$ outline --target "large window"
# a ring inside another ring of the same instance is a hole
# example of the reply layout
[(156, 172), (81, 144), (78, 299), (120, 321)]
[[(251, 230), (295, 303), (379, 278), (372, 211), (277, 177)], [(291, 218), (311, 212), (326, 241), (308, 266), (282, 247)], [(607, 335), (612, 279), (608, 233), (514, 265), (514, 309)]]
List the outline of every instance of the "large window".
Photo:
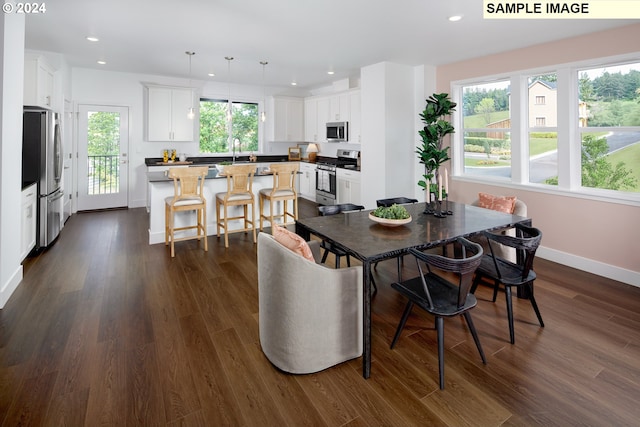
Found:
[(494, 82), (464, 86), (462, 92), (462, 103), (464, 146), (464, 173), (470, 175), (490, 176), (508, 179), (511, 175), (511, 123), (509, 95), (509, 81)]
[(640, 192), (640, 62), (628, 64), (578, 70), (578, 82), (580, 101), (584, 103), (583, 111), (577, 110), (582, 114), (586, 113), (586, 118), (581, 123), (580, 133), (581, 145), (581, 185), (584, 187), (623, 191)]
[(487, 78), (455, 84), (452, 89), (461, 108), (455, 113), (464, 128), (453, 135), (452, 143), (456, 146), (456, 162), (464, 162), (464, 166), (454, 165), (458, 174), (477, 180), (505, 181), (513, 184), (529, 185), (593, 195), (640, 201), (640, 101), (640, 61), (631, 62), (627, 61), (593, 67), (565, 65), (543, 73), (517, 73), (492, 82)]
[(233, 154), (255, 152), (259, 151), (259, 135), (258, 104), (246, 102), (232, 102), (232, 114), (229, 114), (229, 104), (227, 100), (201, 98), (200, 103), (200, 153), (216, 153)]

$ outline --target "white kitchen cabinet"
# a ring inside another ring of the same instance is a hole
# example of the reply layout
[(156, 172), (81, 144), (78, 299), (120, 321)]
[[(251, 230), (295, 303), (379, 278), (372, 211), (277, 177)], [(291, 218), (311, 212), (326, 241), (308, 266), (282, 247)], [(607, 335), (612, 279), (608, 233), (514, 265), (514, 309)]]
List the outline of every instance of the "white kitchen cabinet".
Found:
[(299, 195), (304, 198), (315, 202), (316, 198), (316, 168), (315, 164), (304, 162), (300, 162), (300, 182)]
[(329, 115), (329, 121), (350, 121), (350, 106), (349, 108), (350, 97), (348, 93), (343, 93), (341, 94), (334, 95), (329, 98), (329, 106), (330, 110)]
[(359, 171), (347, 170), (339, 168), (336, 170), (337, 194), (337, 204), (350, 203), (360, 205), (362, 200), (361, 193), (361, 180)]
[(273, 101), (274, 121), (274, 141), (287, 141), (298, 142), (303, 141), (305, 136), (304, 131), (304, 100), (300, 98), (278, 97), (274, 97)]
[(322, 97), (317, 99), (317, 120), (318, 138), (318, 142), (326, 142), (326, 123), (333, 121), (330, 117), (330, 97)]
[(194, 131), (194, 119), (189, 119), (187, 115), (190, 107), (194, 101), (194, 95), (192, 89), (186, 88), (167, 87), (159, 86), (147, 86), (147, 141), (161, 141), (186, 142), (193, 141)]
[(20, 259), (23, 260), (36, 245), (37, 219), (37, 184), (33, 184), (22, 191), (21, 202), (22, 209), (21, 226), (21, 244)]
[(24, 70), (24, 89), (23, 93), (24, 97), (23, 104), (30, 106), (37, 106), (51, 109), (54, 105), (54, 76), (55, 70), (46, 61), (43, 56), (26, 56)]
[(318, 125), (317, 99), (313, 98), (307, 98), (304, 102), (304, 117), (305, 141), (310, 142), (319, 142), (319, 137), (320, 135)]
[(350, 110), (349, 127), (349, 143), (360, 144), (361, 142), (361, 108), (360, 91), (356, 90), (349, 93), (349, 106)]

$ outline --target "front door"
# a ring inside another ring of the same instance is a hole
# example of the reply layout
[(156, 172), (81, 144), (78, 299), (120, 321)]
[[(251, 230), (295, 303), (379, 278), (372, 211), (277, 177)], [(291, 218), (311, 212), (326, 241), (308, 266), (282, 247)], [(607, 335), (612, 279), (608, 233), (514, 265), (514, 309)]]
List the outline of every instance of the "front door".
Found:
[(78, 134), (78, 211), (124, 207), (128, 206), (128, 107), (123, 107), (92, 105), (79, 105)]

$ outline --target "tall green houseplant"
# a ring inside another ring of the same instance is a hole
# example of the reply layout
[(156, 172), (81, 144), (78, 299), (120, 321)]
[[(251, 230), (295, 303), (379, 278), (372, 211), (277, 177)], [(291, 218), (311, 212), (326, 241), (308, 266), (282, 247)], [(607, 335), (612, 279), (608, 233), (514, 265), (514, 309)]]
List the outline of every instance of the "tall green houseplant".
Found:
[[(422, 144), (417, 147), (416, 151), (421, 164), (424, 164), (425, 172), (422, 179), (417, 184), (427, 190), (427, 186), (433, 178), (438, 176), (440, 165), (449, 160), (448, 151), (449, 147), (443, 147), (443, 139), (447, 135), (455, 132), (453, 125), (445, 119), (454, 111), (457, 104), (451, 101), (448, 93), (441, 93), (439, 94), (434, 94), (426, 100), (426, 106), (424, 110), (420, 115), (424, 124), (424, 128), (418, 132), (422, 140)], [(434, 191), (433, 187), (428, 190)]]

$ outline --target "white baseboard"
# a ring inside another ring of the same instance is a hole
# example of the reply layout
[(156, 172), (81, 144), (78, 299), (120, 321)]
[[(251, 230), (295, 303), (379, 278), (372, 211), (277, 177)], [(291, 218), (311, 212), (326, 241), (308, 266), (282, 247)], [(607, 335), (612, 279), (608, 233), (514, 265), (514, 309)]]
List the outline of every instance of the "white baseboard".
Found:
[(594, 274), (635, 286), (640, 288), (640, 272), (626, 269), (607, 264), (597, 261), (552, 249), (540, 246), (536, 252), (536, 256), (574, 268), (579, 269)]
[(146, 207), (146, 199), (139, 199), (137, 200), (131, 200), (128, 207), (131, 208), (135, 208)]
[(0, 309), (4, 308), (5, 305), (8, 300), (20, 283), (23, 277), (23, 266), (19, 264), (19, 266), (10, 278), (2, 287), (0, 290)]

